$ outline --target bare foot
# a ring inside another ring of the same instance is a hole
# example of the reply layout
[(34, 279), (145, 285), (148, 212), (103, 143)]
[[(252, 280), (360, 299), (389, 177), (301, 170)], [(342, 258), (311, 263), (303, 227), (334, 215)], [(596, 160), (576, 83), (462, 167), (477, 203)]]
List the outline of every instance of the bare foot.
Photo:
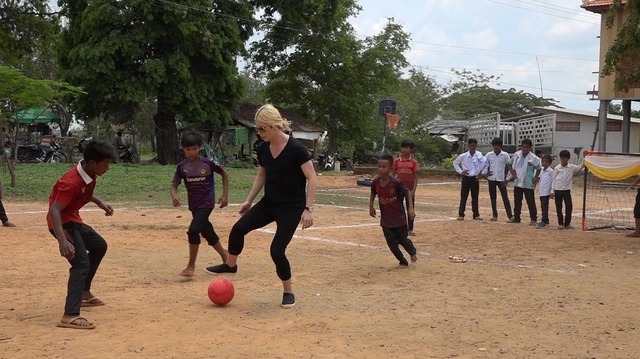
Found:
[(181, 271), (180, 276), (186, 277), (189, 278), (193, 277), (195, 273), (194, 272), (194, 268), (192, 267), (187, 267)]
[(416, 263), (417, 261), (417, 255), (411, 255), (411, 258), (410, 256), (412, 263)]

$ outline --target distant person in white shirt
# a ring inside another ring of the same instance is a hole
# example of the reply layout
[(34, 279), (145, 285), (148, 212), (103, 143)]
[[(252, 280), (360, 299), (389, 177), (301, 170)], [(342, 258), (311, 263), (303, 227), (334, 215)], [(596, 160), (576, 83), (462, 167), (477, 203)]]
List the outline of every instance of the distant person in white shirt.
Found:
[(541, 161), (542, 165), (542, 169), (539, 176), (539, 196), (540, 200), (542, 217), (540, 223), (538, 223), (537, 228), (547, 228), (549, 225), (549, 202), (552, 192), (552, 188), (553, 176), (554, 170), (550, 167), (552, 162), (551, 156), (547, 155), (543, 155)]
[[(572, 229), (571, 225), (572, 211), (573, 207), (572, 202), (571, 192), (573, 181), (573, 176), (584, 169), (584, 161), (581, 165), (569, 164), (570, 152), (567, 150), (562, 150), (559, 155), (561, 163), (554, 168), (552, 186), (553, 193), (551, 197), (555, 197), (555, 202), (558, 220), (558, 229)], [(563, 216), (563, 201), (566, 211), (566, 212)]]
[(478, 199), (479, 191), (479, 176), (481, 176), (485, 166), (485, 159), (480, 152), (476, 151), (477, 143), (476, 139), (470, 138), (467, 142), (469, 150), (460, 155), (454, 160), (453, 165), (457, 173), (462, 176), (459, 211), (457, 220), (464, 220), (466, 204), (469, 192), (471, 192), (473, 220), (482, 220), (479, 213)]
[(501, 138), (494, 138), (491, 143), (494, 151), (488, 152), (485, 156), (485, 169), (482, 174), (487, 176), (490, 199), (492, 210), (492, 217), (489, 221), (497, 221), (498, 216), (497, 207), (497, 195), (496, 188), (499, 189), (508, 219), (511, 220), (513, 216), (510, 202), (507, 191), (507, 187), (506, 174), (508, 170), (508, 163), (510, 158), (508, 153), (502, 150), (503, 142)]

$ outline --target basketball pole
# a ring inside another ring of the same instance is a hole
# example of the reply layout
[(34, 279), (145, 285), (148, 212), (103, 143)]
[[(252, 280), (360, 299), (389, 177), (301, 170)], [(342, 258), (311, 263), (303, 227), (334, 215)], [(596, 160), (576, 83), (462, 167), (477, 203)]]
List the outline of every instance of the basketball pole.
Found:
[(386, 143), (386, 136), (387, 120), (386, 113), (383, 117), (383, 138), (382, 143), (381, 156), (384, 155)]

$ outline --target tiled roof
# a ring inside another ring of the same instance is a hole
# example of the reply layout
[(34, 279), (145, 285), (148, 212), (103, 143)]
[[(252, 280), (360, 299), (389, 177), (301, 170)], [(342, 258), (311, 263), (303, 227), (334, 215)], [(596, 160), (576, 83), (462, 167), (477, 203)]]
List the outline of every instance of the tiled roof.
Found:
[[(600, 13), (602, 12), (606, 12), (614, 1), (612, 0), (583, 0), (583, 5), (582, 3), (581, 7), (588, 11)], [(623, 5), (624, 4), (628, 1), (622, 0)]]

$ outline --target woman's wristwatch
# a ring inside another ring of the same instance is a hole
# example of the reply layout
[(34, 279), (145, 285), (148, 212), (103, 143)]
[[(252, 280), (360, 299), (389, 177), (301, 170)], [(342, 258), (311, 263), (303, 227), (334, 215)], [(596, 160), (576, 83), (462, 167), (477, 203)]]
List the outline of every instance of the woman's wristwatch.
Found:
[(313, 212), (313, 207), (309, 207), (305, 206), (304, 209), (311, 213)]

